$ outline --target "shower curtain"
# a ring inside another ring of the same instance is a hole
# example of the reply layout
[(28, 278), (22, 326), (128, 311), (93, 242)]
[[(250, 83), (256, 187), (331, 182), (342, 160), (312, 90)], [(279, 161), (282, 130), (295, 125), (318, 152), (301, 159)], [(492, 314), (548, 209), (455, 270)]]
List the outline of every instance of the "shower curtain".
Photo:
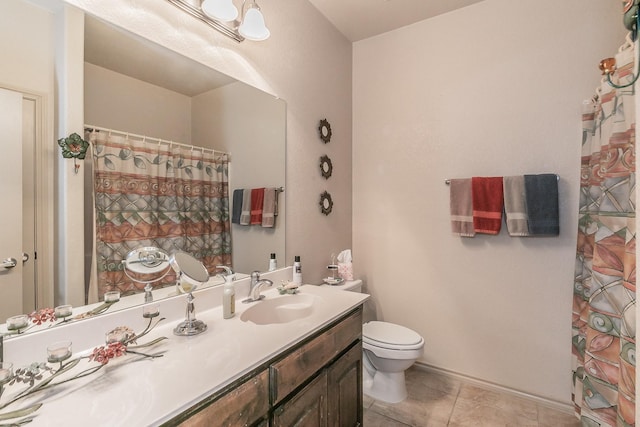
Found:
[[(614, 89), (604, 80), (594, 99), (584, 104), (579, 218), (572, 319), (573, 391), (572, 396), (576, 412), (584, 426), (635, 426), (635, 313), (636, 309), (635, 214), (635, 104), (634, 87)], [(633, 67), (632, 44), (622, 48), (618, 56), (618, 70), (612, 80), (620, 85), (630, 81)]]
[[(141, 292), (145, 284), (134, 282), (124, 274), (121, 262), (131, 250), (146, 246), (156, 246), (170, 254), (176, 251), (188, 252), (203, 263), (211, 275), (216, 265), (231, 264), (231, 244), (228, 191), (228, 156), (224, 154), (173, 144), (159, 143), (103, 131), (92, 131), (88, 137), (93, 149), (95, 216), (95, 251), (98, 300), (106, 291), (117, 290), (123, 295)], [(172, 272), (161, 281), (153, 283), (154, 287), (168, 286), (176, 282)]]

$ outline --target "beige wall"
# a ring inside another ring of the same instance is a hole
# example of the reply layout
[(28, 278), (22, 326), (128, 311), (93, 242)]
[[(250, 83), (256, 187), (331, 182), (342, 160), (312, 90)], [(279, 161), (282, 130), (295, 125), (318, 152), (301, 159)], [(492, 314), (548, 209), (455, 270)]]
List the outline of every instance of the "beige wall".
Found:
[[(215, 147), (231, 153), (229, 198), (231, 204), (233, 190), (267, 187), (284, 187), (285, 183), (286, 131), (286, 104), (281, 100), (275, 100), (273, 96), (256, 90), (242, 83), (233, 83), (197, 96), (193, 98), (193, 133), (194, 141), (212, 141)], [(273, 228), (264, 228), (260, 226), (246, 226), (231, 224), (233, 247), (233, 267), (236, 272), (250, 273), (255, 270), (267, 271), (270, 252), (276, 254), (282, 264), (285, 260), (285, 238), (286, 192), (279, 195), (280, 209)]]
[[(490, 0), (354, 44), (353, 67), (354, 101), (353, 223), (354, 257), (357, 274), (363, 277), (375, 301), (380, 318), (412, 327), (427, 341), (421, 362), (568, 404), (570, 397), (571, 368), (570, 361), (572, 285), (576, 239), (581, 129), (581, 101), (592, 96), (599, 82), (598, 61), (615, 53), (623, 38), (619, 3), (588, 0), (517, 2), (510, 0)], [(504, 229), (499, 236), (454, 237), (450, 232), (447, 178), (511, 175), (548, 172), (560, 174), (561, 235), (549, 238), (510, 238)]]
[(97, 126), (140, 135), (144, 135), (191, 145), (192, 101), (191, 97), (138, 80), (89, 63), (84, 63), (84, 113), (85, 123)]
[(0, 67), (0, 84), (17, 89), (50, 95), (53, 91), (53, 63), (54, 57), (51, 36), (53, 24), (50, 13), (36, 6), (24, 2), (11, 0), (0, 2), (0, 29), (2, 36), (0, 40), (0, 50), (2, 54), (2, 67)]

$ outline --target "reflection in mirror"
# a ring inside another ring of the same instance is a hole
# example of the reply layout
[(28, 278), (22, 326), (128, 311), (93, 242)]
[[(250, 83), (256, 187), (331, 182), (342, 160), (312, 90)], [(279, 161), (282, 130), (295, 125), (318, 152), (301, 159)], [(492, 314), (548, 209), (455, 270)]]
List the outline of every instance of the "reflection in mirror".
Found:
[(130, 251), (122, 262), (125, 275), (131, 280), (138, 283), (144, 284), (145, 299), (145, 303), (153, 302), (152, 283), (162, 280), (170, 272), (170, 260), (167, 253), (156, 247), (143, 247)]
[[(284, 104), (269, 95), (215, 72), (205, 66), (99, 20), (86, 16), (85, 29), (87, 36), (85, 74), (85, 122), (110, 130), (110, 134), (130, 139), (132, 134), (145, 135), (148, 141), (170, 141), (229, 152), (228, 190), (272, 187), (284, 182)], [(274, 252), (284, 254), (284, 194), (280, 194), (278, 202), (279, 214), (273, 228), (231, 226), (232, 261), (211, 255), (209, 263), (201, 248), (187, 247), (183, 245), (160, 246), (169, 253), (179, 250), (185, 251), (202, 260), (212, 276), (216, 265), (227, 264), (237, 271), (267, 270), (269, 254)], [(118, 282), (117, 271), (111, 271), (103, 283), (112, 283), (106, 289)], [(115, 162), (104, 169), (123, 163), (121, 151), (110, 157)], [(85, 234), (85, 248), (91, 248), (90, 234)], [(129, 163), (134, 163), (143, 157), (134, 156)], [(147, 163), (155, 163), (156, 157), (152, 156)], [(90, 200), (96, 194), (87, 194), (86, 200)], [(126, 50), (114, 48), (114, 46), (127, 46)], [(172, 68), (158, 67), (159, 62)], [(172, 161), (174, 168), (180, 160)], [(92, 282), (88, 274), (87, 283)], [(102, 292), (97, 290), (98, 299)], [(86, 259), (93, 259), (88, 253)]]
[(205, 283), (209, 278), (208, 271), (202, 263), (187, 253), (182, 252), (178, 252), (170, 257), (170, 264), (177, 275), (177, 285), (182, 292), (188, 293), (185, 320), (179, 324), (174, 329), (174, 334), (181, 336), (190, 336), (199, 334), (206, 331), (207, 327), (205, 323), (195, 318), (195, 307), (193, 302), (194, 298), (192, 292)]
[[(69, 52), (57, 51), (47, 31), (61, 24), (54, 20), (54, 14), (35, 15), (28, 1), (18, 0), (0, 6), (6, 18), (20, 28), (28, 28), (37, 49), (31, 46), (18, 47), (23, 54), (3, 64), (4, 69), (0, 74), (0, 84), (30, 88), (29, 84), (15, 83), (10, 77), (47, 68), (46, 62), (26, 61), (35, 57), (53, 57), (54, 53), (67, 56), (67, 61), (80, 61), (85, 63), (84, 88), (71, 88), (78, 93), (85, 92), (84, 119), (86, 123), (121, 132), (148, 136), (232, 153), (229, 174), (229, 190), (240, 188), (280, 187), (285, 183), (285, 125), (286, 107), (283, 101), (219, 73), (204, 65), (91, 16), (85, 16), (84, 59)], [(234, 271), (266, 271), (270, 253), (276, 253), (284, 260), (285, 195), (281, 193), (276, 226), (272, 229), (231, 225), (233, 247), (232, 264)], [(88, 305), (80, 307), (74, 303), (71, 320), (104, 304), (96, 292), (91, 299), (88, 294), (92, 259), (93, 231), (90, 227), (82, 233), (64, 233), (68, 247), (75, 248), (84, 234), (85, 248), (90, 248), (85, 255), (85, 283), (64, 284), (80, 289)], [(110, 310), (144, 303), (143, 288), (140, 293), (128, 296), (121, 292), (121, 299)], [(90, 155), (80, 169), (85, 171), (85, 199), (93, 199)], [(55, 303), (37, 304), (36, 309), (66, 305), (68, 293), (55, 290)], [(154, 299), (175, 295), (175, 287), (154, 291)], [(32, 310), (19, 308), (12, 312), (0, 310), (0, 323), (12, 315)], [(34, 85), (33, 93), (45, 93), (56, 101), (55, 92)], [(62, 270), (68, 262), (52, 254), (51, 258)], [(64, 182), (56, 182), (58, 195), (69, 191)], [(70, 26), (67, 39), (83, 37), (72, 32), (80, 26)], [(84, 254), (71, 251), (66, 257), (78, 259)], [(8, 34), (0, 29), (0, 34), (8, 40), (13, 27), (7, 27)], [(113, 268), (122, 269), (126, 252)], [(70, 79), (68, 85), (80, 85), (83, 79)], [(45, 277), (46, 286), (55, 287), (53, 278)], [(59, 151), (51, 151), (48, 156), (60, 156)], [(212, 279), (208, 283), (222, 284), (222, 280)], [(65, 115), (60, 110), (49, 117)], [(47, 71), (54, 80), (53, 70), (51, 66)], [(33, 27), (32, 22), (42, 29), (40, 33)], [(92, 226), (90, 215), (84, 223)], [(13, 307), (23, 307), (18, 301)], [(74, 106), (76, 112), (83, 108)]]

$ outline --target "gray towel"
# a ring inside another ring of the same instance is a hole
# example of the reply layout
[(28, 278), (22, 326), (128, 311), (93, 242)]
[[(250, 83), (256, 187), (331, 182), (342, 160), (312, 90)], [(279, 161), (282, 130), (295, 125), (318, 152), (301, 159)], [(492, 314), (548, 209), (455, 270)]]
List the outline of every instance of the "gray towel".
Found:
[(240, 220), (242, 208), (243, 200), (243, 189), (237, 189), (233, 191), (232, 221), (232, 223), (236, 224), (240, 224)]
[(243, 193), (243, 198), (241, 210), (240, 221), (239, 223), (242, 225), (249, 225), (251, 217), (251, 190), (244, 190)]
[(529, 234), (533, 236), (536, 235), (559, 235), (559, 213), (558, 190), (558, 177), (554, 174), (542, 174), (538, 175), (524, 175), (527, 210), (529, 218)]
[(504, 207), (505, 211), (507, 228), (510, 236), (529, 236), (527, 207), (526, 202), (524, 176), (506, 176), (503, 178), (504, 196)]

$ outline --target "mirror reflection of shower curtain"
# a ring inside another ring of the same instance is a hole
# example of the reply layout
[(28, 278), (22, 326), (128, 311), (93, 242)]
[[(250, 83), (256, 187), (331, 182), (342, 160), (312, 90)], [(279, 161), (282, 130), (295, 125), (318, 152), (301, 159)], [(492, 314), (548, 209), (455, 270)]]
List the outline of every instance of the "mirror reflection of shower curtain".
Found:
[[(131, 250), (145, 246), (156, 246), (170, 254), (176, 251), (188, 252), (202, 262), (211, 274), (217, 265), (231, 265), (231, 243), (228, 194), (228, 158), (226, 154), (172, 144), (150, 142), (145, 139), (101, 131), (93, 131), (86, 135), (92, 145), (94, 177), (95, 221), (95, 275), (92, 279), (90, 295), (97, 295), (99, 300), (106, 291), (117, 290), (123, 295), (142, 292), (144, 284), (132, 282), (123, 272), (121, 262)], [(173, 272), (153, 287), (169, 286), (175, 283)]]
[[(615, 90), (604, 81), (593, 101), (583, 103), (583, 133), (578, 234), (573, 301), (572, 332), (573, 387), (572, 397), (577, 415), (581, 417), (582, 425), (635, 425), (635, 314), (636, 310), (635, 211), (635, 105), (634, 87)], [(621, 85), (632, 79), (633, 64), (618, 62), (618, 70), (613, 81)]]

